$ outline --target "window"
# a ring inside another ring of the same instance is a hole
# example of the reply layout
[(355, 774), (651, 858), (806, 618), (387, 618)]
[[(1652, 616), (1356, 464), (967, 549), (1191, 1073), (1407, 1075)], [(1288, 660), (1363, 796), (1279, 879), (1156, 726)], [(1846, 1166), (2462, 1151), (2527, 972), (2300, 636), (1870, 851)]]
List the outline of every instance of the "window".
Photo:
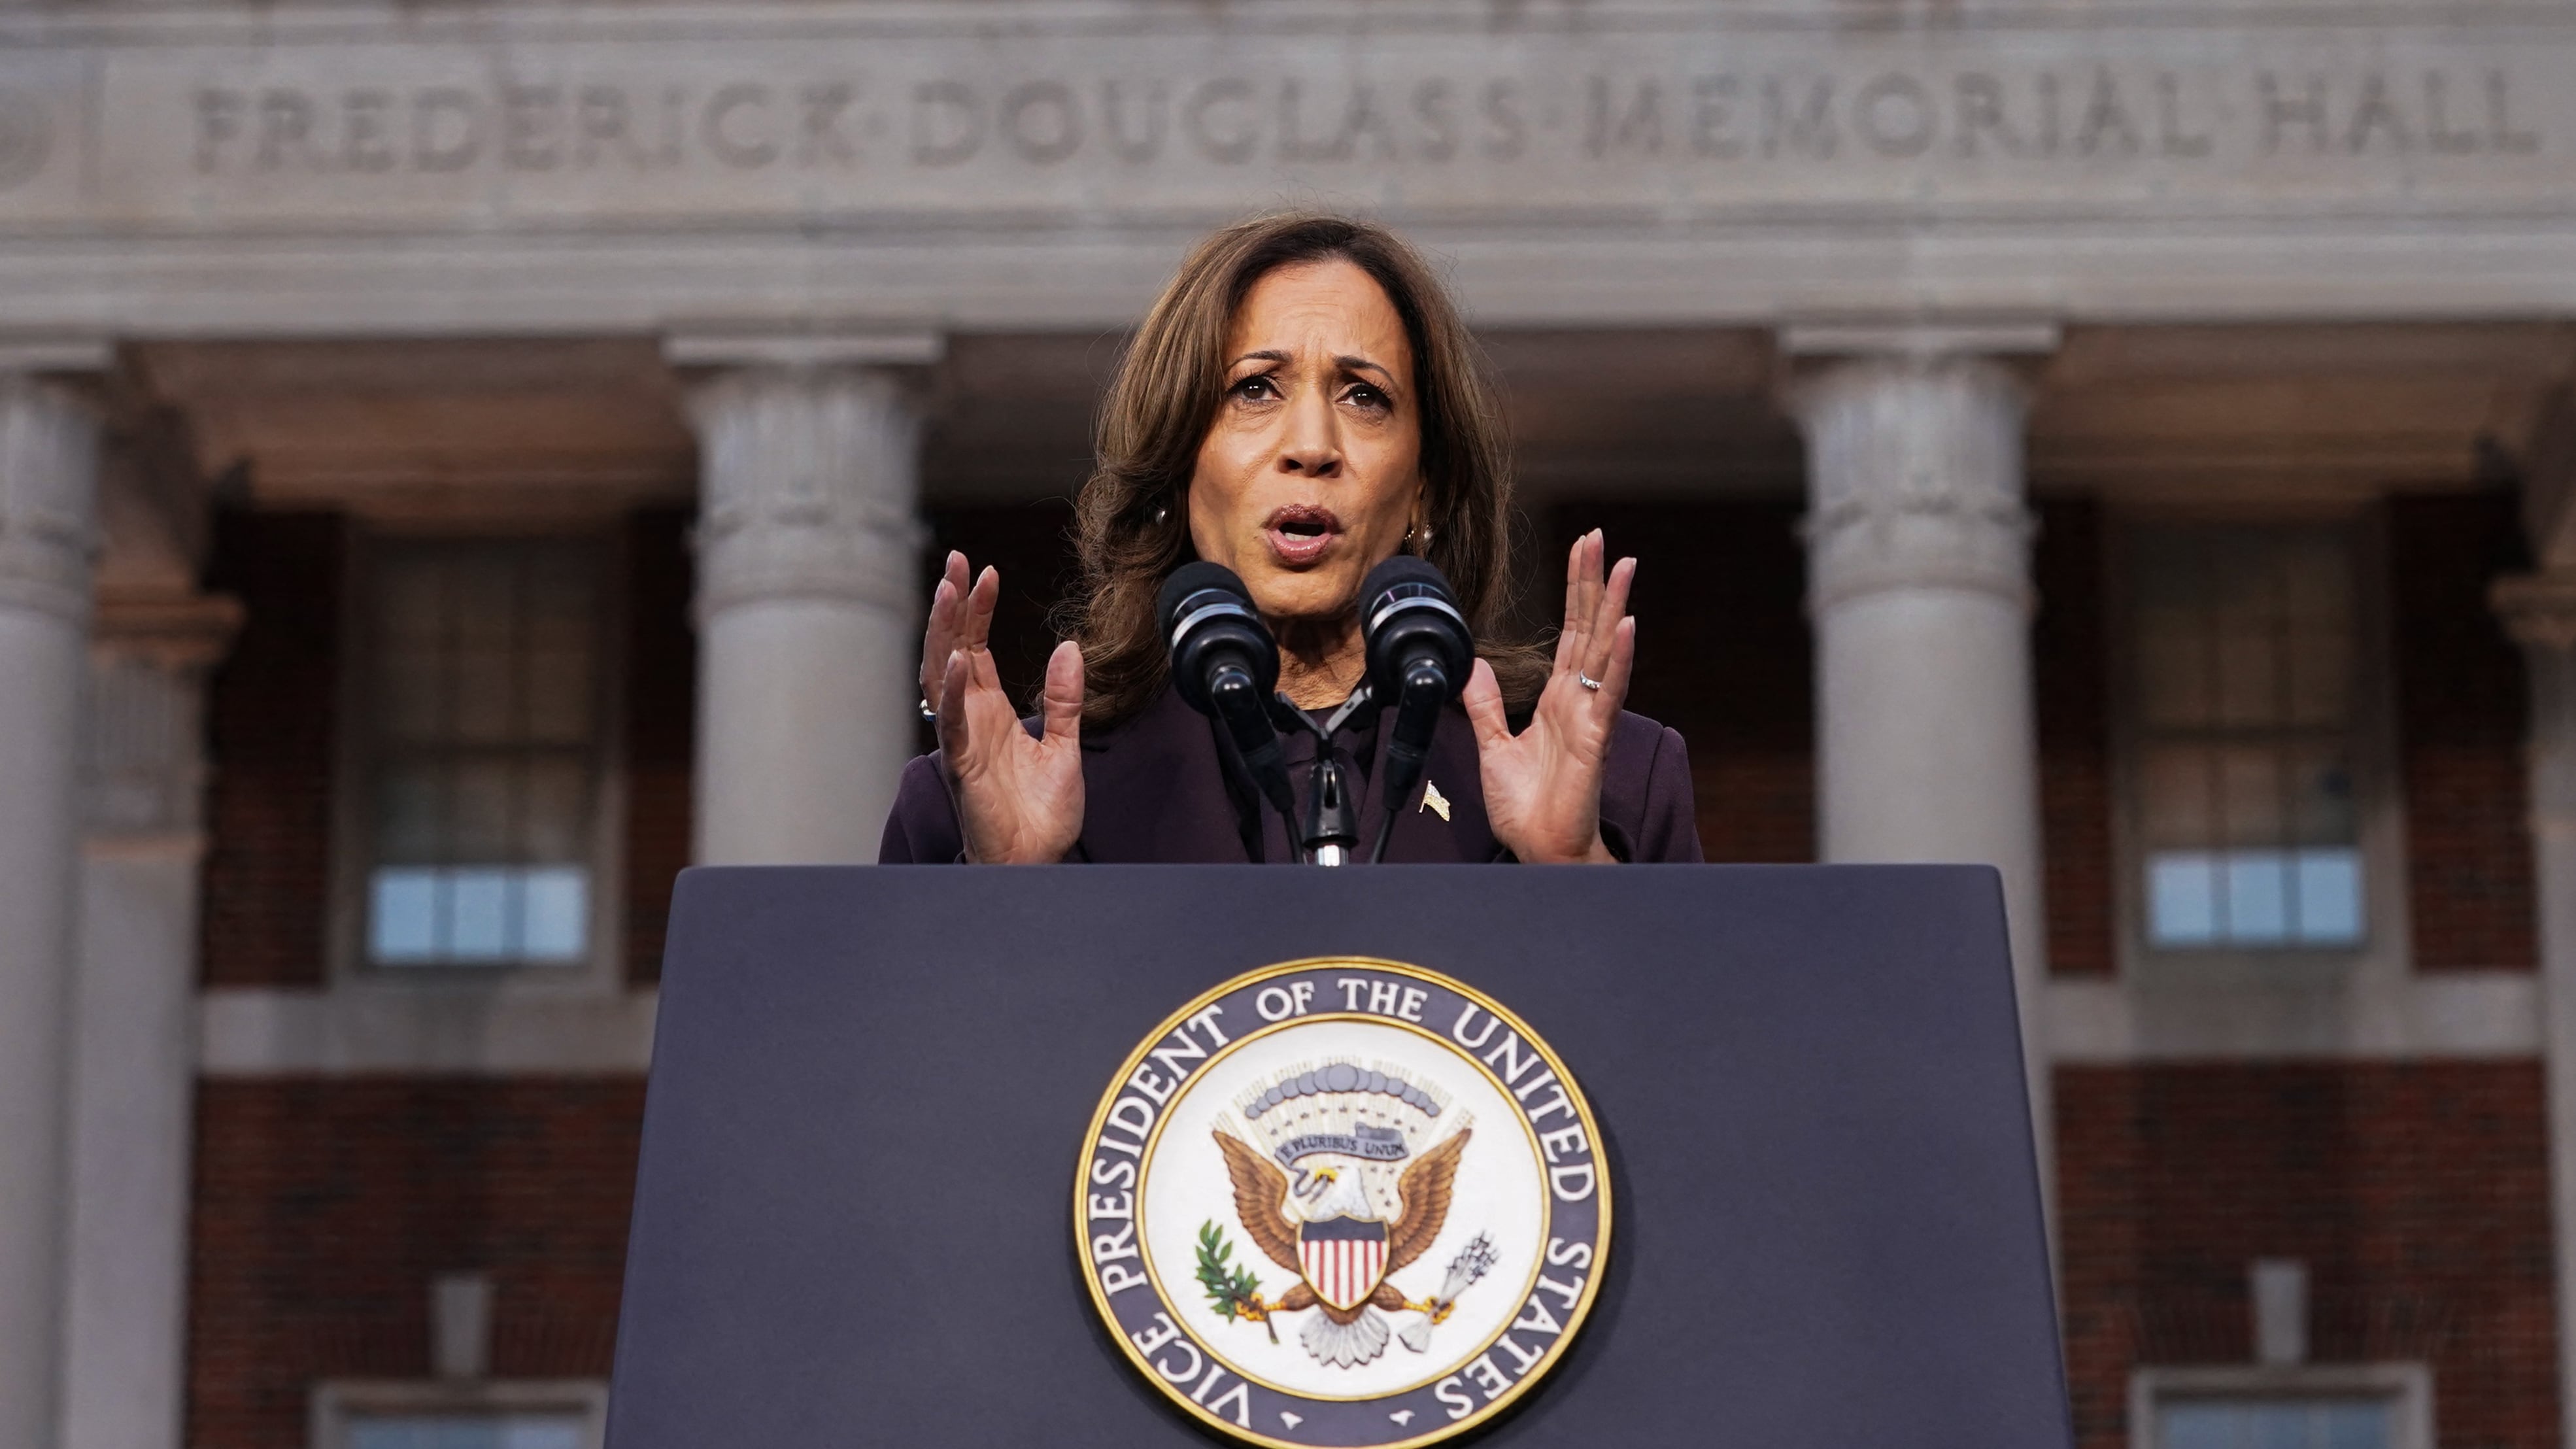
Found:
[(2181, 1398), (2167, 1401), (2158, 1413), (2159, 1434), (2154, 1449), (2394, 1449), (2394, 1406), (2386, 1397), (2303, 1397)]
[(2152, 527), (2133, 535), (2129, 625), (2136, 726), (2135, 791), (2142, 841), (2144, 925), (2148, 944), (2159, 949), (2355, 948), (2363, 942), (2367, 912), (2355, 777), (2359, 639), (2352, 542), (2346, 531), (2331, 528)]
[(595, 888), (593, 856), (602, 781), (603, 599), (601, 551), (583, 542), (556, 539), (392, 542), (374, 552), (364, 594), (368, 676), (367, 833), (370, 854), (364, 889), (363, 959), (379, 969), (573, 966), (591, 959)]
[(2432, 1376), (2425, 1364), (2373, 1363), (2143, 1367), (2134, 1372), (2131, 1389), (2132, 1442), (2144, 1449), (2434, 1449)]

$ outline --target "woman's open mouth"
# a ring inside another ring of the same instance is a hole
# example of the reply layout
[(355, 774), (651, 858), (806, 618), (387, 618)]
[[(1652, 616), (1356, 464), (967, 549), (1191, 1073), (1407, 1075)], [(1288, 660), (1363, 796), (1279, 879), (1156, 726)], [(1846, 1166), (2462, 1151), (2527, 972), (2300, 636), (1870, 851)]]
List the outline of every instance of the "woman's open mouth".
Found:
[(1341, 536), (1342, 523), (1330, 510), (1311, 504), (1289, 504), (1276, 509), (1265, 522), (1265, 535), (1275, 556), (1282, 564), (1293, 568), (1309, 566), (1320, 560)]

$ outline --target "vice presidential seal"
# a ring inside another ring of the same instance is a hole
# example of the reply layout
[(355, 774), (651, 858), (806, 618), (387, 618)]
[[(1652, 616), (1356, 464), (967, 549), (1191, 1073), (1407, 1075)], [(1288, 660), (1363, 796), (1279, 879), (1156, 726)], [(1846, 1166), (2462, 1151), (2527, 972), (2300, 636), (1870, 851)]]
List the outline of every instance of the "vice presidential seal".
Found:
[(1478, 1426), (1532, 1388), (1561, 1359), (1596, 1295), (1610, 1230), (1610, 1183), (1592, 1113), (1563, 1062), (1509, 1010), (1453, 979), (1399, 962), (1340, 958), (1287, 962), (1227, 982), (1176, 1012), (1127, 1059), (1094, 1114), (1075, 1188), (1076, 1239), (1092, 1298), (1134, 1366), (1189, 1414), (1242, 1440), (1265, 1445), (1424, 1446)]

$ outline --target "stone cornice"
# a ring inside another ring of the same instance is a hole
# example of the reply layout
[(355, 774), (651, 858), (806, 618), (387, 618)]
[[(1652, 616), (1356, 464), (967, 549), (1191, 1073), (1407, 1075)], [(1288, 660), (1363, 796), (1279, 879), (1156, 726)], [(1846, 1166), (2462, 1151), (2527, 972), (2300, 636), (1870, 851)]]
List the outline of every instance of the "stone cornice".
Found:
[(687, 368), (754, 367), (805, 369), (840, 367), (901, 367), (934, 365), (945, 356), (945, 337), (934, 329), (918, 327), (849, 327), (788, 330), (750, 326), (703, 325), (675, 328), (664, 340), (663, 355), (673, 366)]
[(1780, 328), (1780, 352), (1792, 358), (1832, 359), (1862, 357), (1935, 358), (1949, 356), (2015, 357), (2044, 355), (2056, 351), (2063, 341), (2064, 328), (2051, 319), (1970, 318), (1930, 318), (1912, 319), (1796, 320)]
[(0, 327), (109, 327), (157, 336), (665, 331), (692, 318), (911, 317), (939, 327), (1091, 327), (1132, 321), (1192, 234), (1287, 197), (1381, 213), (1444, 254), (1481, 323), (1749, 322), (1932, 306), (2092, 320), (2530, 315), (2576, 306), (2576, 68), (2576, 12), (2565, 7), (2280, 5), (1887, 7), (1630, 3), (1525, 11), (1473, 0), (1341, 0), (1274, 8), (1093, 0), (878, 4), (59, 9), (0, 23)]

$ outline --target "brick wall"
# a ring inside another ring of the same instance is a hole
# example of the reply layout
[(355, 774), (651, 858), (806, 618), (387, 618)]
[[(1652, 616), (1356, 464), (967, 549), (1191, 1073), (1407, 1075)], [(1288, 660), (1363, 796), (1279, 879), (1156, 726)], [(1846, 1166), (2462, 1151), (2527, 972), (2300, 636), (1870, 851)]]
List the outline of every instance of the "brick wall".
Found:
[(2040, 531), (2032, 562), (2037, 603), (2033, 650), (2049, 967), (2056, 976), (2106, 976), (2114, 973), (2115, 880), (2106, 606), (2100, 509), (2092, 499), (2046, 499), (2039, 506)]
[(2389, 593), (2400, 752), (2408, 826), (2408, 886), (2415, 967), (2428, 971), (2483, 968), (2534, 969), (2536, 958), (2533, 870), (2526, 823), (2527, 795), (2522, 748), (2527, 723), (2523, 663), (2486, 603), (2486, 588), (2496, 576), (2528, 567), (2512, 497), (2501, 494), (2398, 497), (2389, 504)]
[(428, 1290), (439, 1272), (488, 1271), (495, 1281), (493, 1372), (500, 1377), (604, 1377), (610, 1366), (643, 1093), (640, 1079), (210, 1081), (200, 1088), (190, 1291), (188, 1443), (195, 1449), (297, 1449), (305, 1443), (308, 1387), (318, 1377), (424, 1377), (430, 1372)]
[(640, 512), (628, 522), (625, 553), (629, 578), (624, 669), (626, 803), (624, 881), (624, 942), (629, 980), (644, 985), (658, 980), (673, 883), (691, 856), (696, 637), (689, 617), (695, 575), (686, 537), (692, 513), (674, 509)]
[(2251, 1354), (2246, 1268), (2255, 1257), (2299, 1257), (2311, 1266), (2313, 1357), (2329, 1361), (2420, 1359), (2433, 1365), (2439, 1440), (2444, 1449), (2545, 1449), (2557, 1442), (2551, 1247), (2545, 1102), (2539, 1063), (2205, 1064), (2060, 1070), (2055, 1074), (2062, 1267), (2070, 1373), (2080, 1449), (2125, 1446), (2127, 1378), (2132, 1365), (2246, 1362)]
[(210, 847), (205, 868), (201, 958), (209, 985), (319, 984), (324, 973), (341, 591), (346, 530), (337, 514), (227, 511), (217, 514), (208, 585), (242, 600), (246, 618), (231, 653), (209, 682), (208, 729), (212, 773), (206, 804)]

